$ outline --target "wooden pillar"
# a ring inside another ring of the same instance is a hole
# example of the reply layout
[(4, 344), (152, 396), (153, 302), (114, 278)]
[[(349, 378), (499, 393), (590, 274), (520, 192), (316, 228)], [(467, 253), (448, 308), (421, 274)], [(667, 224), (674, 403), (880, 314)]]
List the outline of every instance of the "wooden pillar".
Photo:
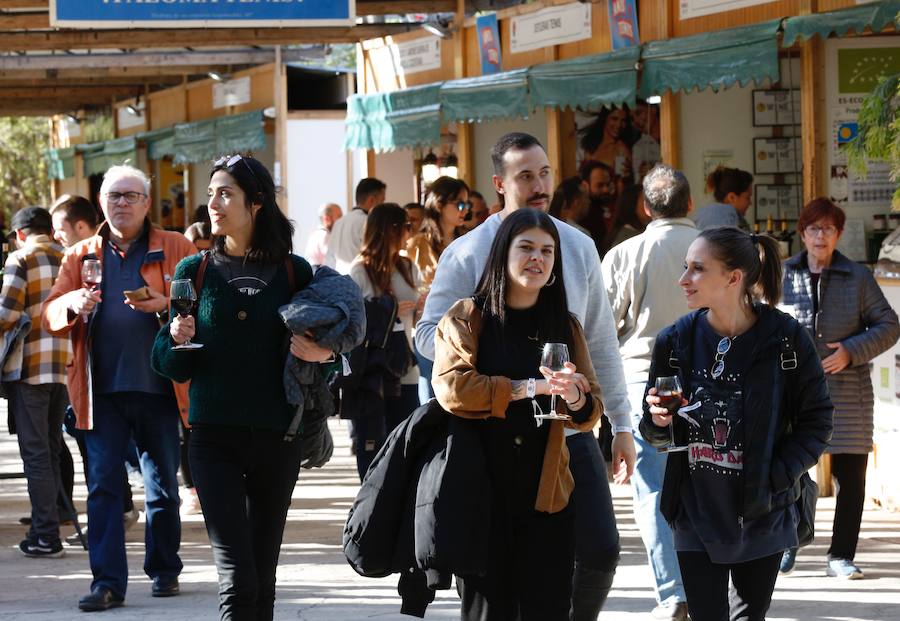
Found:
[[(456, 154), (458, 161), (458, 177), (463, 180), (473, 189), (477, 183), (474, 161), (473, 126), (468, 123), (458, 122), (456, 126), (457, 130)], [(457, 0), (456, 7), (456, 14), (454, 19), (455, 29), (452, 39), (454, 66), (454, 79), (459, 79), (467, 77), (466, 57), (466, 30), (464, 25), (465, 15), (465, 0)]]
[(679, 93), (666, 92), (662, 97), (660, 108), (660, 145), (662, 162), (676, 168), (680, 167), (680, 97)]
[[(554, 180), (554, 186), (562, 180), (563, 160), (563, 141), (562, 114), (558, 107), (549, 107), (544, 110), (547, 125), (546, 150)], [(558, 60), (558, 46), (551, 46), (544, 49), (544, 62), (553, 62)]]
[(276, 45), (275, 50), (275, 62), (273, 70), (273, 95), (275, 112), (274, 155), (275, 183), (284, 189), (284, 197), (280, 202), (282, 211), (287, 213), (290, 188), (287, 181), (290, 177), (288, 170), (287, 147), (288, 98), (287, 77), (286, 68), (283, 62), (281, 45)]
[(822, 173), (823, 157), (826, 151), (825, 134), (822, 130), (824, 121), (824, 102), (821, 96), (821, 84), (824, 79), (820, 67), (822, 45), (817, 37), (801, 43), (801, 77), (800, 98), (802, 165), (802, 184), (804, 204), (824, 193), (824, 181)]

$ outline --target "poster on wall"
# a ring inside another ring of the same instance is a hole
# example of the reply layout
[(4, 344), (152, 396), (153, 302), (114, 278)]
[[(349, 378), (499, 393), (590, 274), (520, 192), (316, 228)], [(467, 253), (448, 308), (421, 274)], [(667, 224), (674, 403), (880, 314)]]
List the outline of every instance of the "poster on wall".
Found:
[(476, 29), (478, 36), (480, 60), (481, 60), (482, 75), (488, 75), (502, 72), (502, 59), (498, 25), (496, 13), (479, 15), (476, 20)]
[(755, 201), (755, 217), (757, 221), (765, 221), (770, 217), (774, 220), (798, 220), (799, 214), (801, 188), (797, 185), (779, 184), (756, 184), (753, 193)]
[(733, 149), (708, 149), (703, 151), (703, 178), (705, 181), (715, 169), (721, 167), (734, 167), (734, 153)]
[(800, 146), (797, 138), (753, 138), (754, 162), (754, 174), (788, 174), (800, 171)]
[(441, 68), (441, 38), (434, 36), (426, 36), (411, 41), (392, 43), (389, 47), (393, 62), (398, 74), (412, 74)]
[(248, 75), (241, 78), (228, 80), (223, 82), (216, 82), (213, 86), (212, 90), (213, 102), (213, 108), (218, 109), (230, 106), (235, 106), (245, 104), (251, 102), (251, 79)]
[(684, 20), (702, 16), (765, 4), (773, 2), (775, 0), (680, 0), (680, 19)]
[[(826, 75), (833, 76), (826, 83), (826, 97), (828, 104), (828, 126), (831, 132), (828, 151), (828, 193), (830, 198), (846, 208), (865, 209), (867, 214), (888, 211), (896, 184), (890, 177), (889, 165), (884, 161), (867, 160), (867, 176), (859, 176), (849, 169), (844, 145), (856, 138), (858, 113), (863, 100), (883, 76), (900, 72), (900, 44), (892, 37), (869, 37), (826, 41)], [(869, 218), (861, 218), (864, 224)]]
[(592, 36), (591, 4), (573, 3), (544, 9), (516, 17), (510, 18), (510, 52), (517, 53), (588, 39)]
[(620, 49), (640, 44), (637, 13), (635, 6), (635, 0), (608, 0), (608, 7), (610, 31), (613, 49)]
[(784, 89), (753, 90), (753, 126), (775, 126), (796, 125), (800, 124), (800, 93), (799, 89), (788, 90)]

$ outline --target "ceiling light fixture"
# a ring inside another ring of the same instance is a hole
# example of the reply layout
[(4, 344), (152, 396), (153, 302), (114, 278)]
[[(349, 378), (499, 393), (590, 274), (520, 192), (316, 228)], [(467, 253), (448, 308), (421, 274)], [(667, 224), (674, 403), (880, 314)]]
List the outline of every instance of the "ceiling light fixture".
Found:
[(431, 150), (422, 160), (422, 171), (421, 169), (422, 178), (426, 185), (430, 184), (439, 177), (441, 173), (438, 164), (438, 158)]
[(231, 77), (231, 75), (226, 73), (222, 73), (215, 71), (209, 71), (207, 74), (209, 78), (217, 82), (224, 82), (228, 81)]
[(452, 25), (450, 21), (440, 18), (438, 18), (433, 21), (422, 22), (421, 27), (429, 33), (442, 39), (450, 38), (457, 28)]

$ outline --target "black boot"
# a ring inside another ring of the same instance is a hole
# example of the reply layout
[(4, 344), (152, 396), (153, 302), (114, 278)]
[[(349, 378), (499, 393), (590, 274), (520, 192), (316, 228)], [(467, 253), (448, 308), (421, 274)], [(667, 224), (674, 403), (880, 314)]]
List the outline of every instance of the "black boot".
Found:
[(596, 621), (602, 609), (612, 585), (615, 571), (598, 570), (583, 568), (576, 564), (573, 580), (572, 607), (570, 613), (570, 621)]

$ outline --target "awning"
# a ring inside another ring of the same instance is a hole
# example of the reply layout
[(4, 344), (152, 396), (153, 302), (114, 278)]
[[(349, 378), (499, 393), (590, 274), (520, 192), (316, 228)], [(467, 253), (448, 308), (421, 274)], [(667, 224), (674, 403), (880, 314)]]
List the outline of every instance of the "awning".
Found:
[(782, 20), (778, 19), (758, 24), (706, 33), (700, 35), (649, 42), (643, 45), (640, 93), (642, 98), (680, 90), (689, 91), (696, 87), (701, 90), (711, 86), (716, 91), (738, 84), (744, 85), (752, 81), (759, 83), (766, 79), (778, 80), (779, 74), (777, 32)]
[(345, 145), (345, 149), (373, 149), (379, 151), (387, 151), (399, 148), (431, 145), (440, 143), (440, 109), (439, 94), (441, 82), (391, 92), (351, 96), (348, 100)]
[(137, 164), (136, 141), (134, 136), (129, 136), (90, 145), (79, 145), (75, 148), (83, 154), (83, 170), (85, 178), (97, 174), (104, 174), (110, 167), (127, 163), (133, 166)]
[(884, 0), (880, 2), (829, 12), (812, 14), (789, 18), (784, 22), (783, 46), (791, 46), (799, 39), (809, 39), (816, 35), (824, 38), (833, 33), (839, 36), (853, 31), (859, 34), (868, 28), (875, 32), (879, 32), (891, 24), (898, 24), (896, 17), (900, 11), (900, 0)]
[(637, 63), (640, 57), (640, 47), (636, 46), (608, 53), (537, 65), (528, 69), (528, 86), (532, 107), (581, 108), (587, 110), (594, 110), (604, 107), (634, 104), (637, 88)]
[(505, 118), (527, 118), (532, 107), (529, 103), (528, 90), (528, 69), (522, 69), (495, 74), (446, 82), (440, 88), (441, 112), (445, 121), (472, 122)]
[(61, 180), (75, 176), (75, 167), (74, 165), (75, 147), (69, 147), (67, 148), (52, 148), (45, 151), (45, 158), (47, 162), (48, 176), (51, 179)]
[(173, 163), (177, 165), (195, 163), (212, 160), (219, 155), (216, 136), (216, 119), (207, 120), (189, 123), (177, 124), (174, 129), (174, 153)]
[(153, 160), (158, 160), (168, 156), (174, 156), (175, 152), (174, 143), (174, 126), (165, 128), (143, 132), (136, 135), (137, 139), (146, 145), (147, 155), (148, 159)]
[(261, 110), (217, 118), (216, 123), (217, 156), (239, 152), (255, 151), (265, 148), (266, 144), (263, 115)]

